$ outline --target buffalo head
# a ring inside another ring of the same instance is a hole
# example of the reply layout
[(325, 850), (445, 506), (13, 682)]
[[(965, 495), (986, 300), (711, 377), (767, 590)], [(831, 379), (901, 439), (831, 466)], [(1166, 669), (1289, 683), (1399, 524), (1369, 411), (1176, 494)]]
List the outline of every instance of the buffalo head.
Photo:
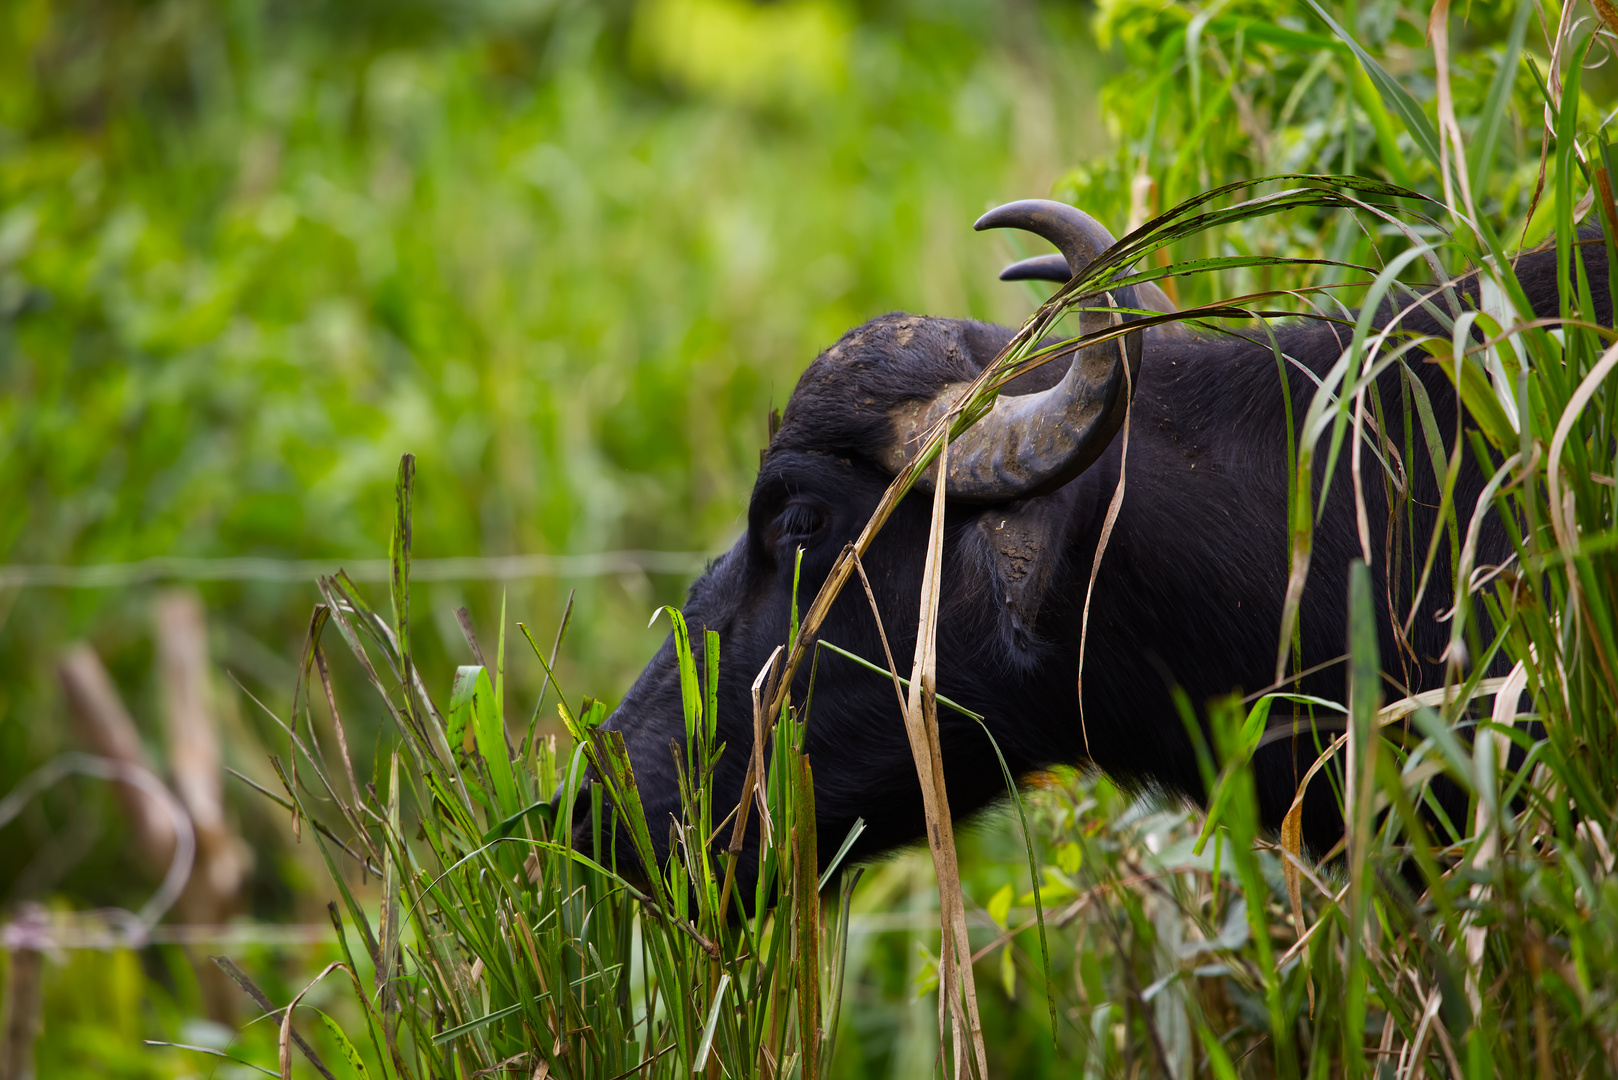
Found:
[[(857, 536), (895, 475), (921, 447), (925, 432), (1014, 335), (1008, 328), (971, 321), (895, 314), (874, 319), (849, 333), (814, 360), (800, 378), (768, 447), (749, 504), (746, 534), (693, 584), (684, 612), (699, 651), (702, 628), (717, 632), (722, 643), (720, 672), (718, 806), (735, 805), (746, 772), (754, 729), (749, 685), (788, 633), (795, 569), (800, 603), (808, 605), (843, 548)], [(1069, 757), (1064, 741), (1012, 738), (1010, 720), (1050, 714), (1053, 701), (1073, 705), (1073, 682), (1058, 623), (1072, 614), (1064, 547), (1088, 525), (1096, 485), (1077, 482), (1116, 439), (1141, 362), (1141, 332), (1113, 342), (1073, 351), (1007, 385), (990, 413), (952, 444), (945, 483), (949, 506), (939, 651), (940, 691), (987, 716), (1015, 769)], [(853, 859), (919, 837), (923, 822), (920, 793), (891, 682), (833, 653), (821, 651), (806, 746), (814, 765), (823, 862), (860, 816), (868, 823)], [(657, 824), (679, 809), (670, 743), (684, 732), (673, 639), (667, 640), (606, 724), (623, 731), (655, 838), (667, 836)], [(930, 500), (917, 496), (902, 503), (862, 560), (893, 652), (907, 659), (913, 649)], [(1062, 255), (1015, 265), (1002, 276), (1068, 279), (1114, 243), (1092, 218), (1064, 204), (1028, 200), (991, 211), (976, 226), (1029, 229), (1056, 244)], [(959, 815), (1003, 794), (1003, 779), (981, 730), (969, 718), (940, 717), (951, 805)], [(883, 665), (883, 646), (869, 601), (857, 584), (838, 598), (819, 637)], [(797, 672), (794, 701), (806, 699), (811, 663)], [(1126, 288), (1113, 298), (1125, 310), (1141, 302)], [(1085, 315), (1084, 332), (1106, 325), (1106, 315)], [(1155, 287), (1146, 302), (1164, 303)], [(1053, 730), (1067, 721), (1050, 715)]]
[[(1342, 346), (1332, 326), (1296, 322), (1276, 328), (1283, 369), (1267, 335), (1213, 337), (1146, 329), (1072, 351), (1006, 385), (990, 412), (950, 446), (937, 664), (939, 692), (982, 715), (1013, 772), (1021, 775), (1054, 763), (1092, 763), (1122, 782), (1194, 798), (1201, 796), (1199, 769), (1174, 691), (1194, 702), (1270, 683), (1287, 575), (1288, 416), (1303, 416), (1316, 379), (1338, 359)], [(796, 560), (802, 551), (799, 594), (807, 605), (933, 423), (1013, 337), (1012, 329), (972, 321), (893, 314), (860, 325), (815, 359), (800, 378), (766, 453), (749, 503), (746, 534), (693, 585), (684, 611), (697, 647), (704, 627), (721, 637), (717, 807), (730, 808), (740, 794), (753, 742), (751, 684), (776, 647), (787, 641)], [(892, 848), (923, 835), (922, 797), (891, 680), (821, 649), (805, 745), (813, 762), (822, 864), (860, 817), (868, 824), (850, 859)], [(1301, 690), (1340, 700), (1347, 567), (1360, 552), (1351, 483), (1335, 482), (1318, 525), (1301, 626)], [(606, 723), (624, 734), (655, 839), (668, 836), (658, 823), (680, 810), (671, 744), (684, 730), (674, 645), (667, 641)], [(913, 653), (931, 499), (911, 496), (900, 503), (862, 560), (892, 653), (903, 665)], [(1046, 237), (1062, 252), (1011, 266), (1003, 276), (1063, 279), (1084, 269), (1114, 241), (1089, 216), (1059, 203), (1027, 201), (992, 210), (977, 227), (1018, 226)], [(1004, 793), (990, 741), (975, 720), (941, 710), (939, 726), (949, 804), (959, 818)], [(1384, 668), (1402, 672), (1410, 689), (1440, 684), (1447, 629), (1429, 617), (1448, 602), (1433, 591), (1402, 637), (1383, 630)], [(886, 667), (877, 620), (858, 580), (841, 593), (819, 629), (819, 638)], [(1314, 753), (1281, 741), (1255, 759), (1261, 812), (1273, 828), (1291, 801), (1295, 776)], [(1328, 784), (1317, 784), (1305, 806), (1305, 842), (1324, 850), (1341, 832)], [(1413, 474), (1412, 550), (1425, 550), (1439, 496), (1430, 479)], [(1417, 365), (1442, 431), (1452, 431), (1458, 404), (1437, 365)], [(1155, 286), (1113, 292), (1120, 309), (1171, 308)], [(1128, 416), (1127, 487), (1091, 588), (1103, 526), (1120, 485)], [(1482, 482), (1471, 465), (1457, 483), (1457, 506), (1467, 514)], [(1407, 586), (1373, 566), (1376, 589), (1396, 601)], [(1369, 508), (1371, 535), (1391, 534), (1387, 509)], [(812, 664), (797, 670), (792, 700), (805, 701)], [(1080, 325), (1087, 334), (1110, 317), (1094, 303)], [(1483, 547), (1504, 544), (1492, 530)]]

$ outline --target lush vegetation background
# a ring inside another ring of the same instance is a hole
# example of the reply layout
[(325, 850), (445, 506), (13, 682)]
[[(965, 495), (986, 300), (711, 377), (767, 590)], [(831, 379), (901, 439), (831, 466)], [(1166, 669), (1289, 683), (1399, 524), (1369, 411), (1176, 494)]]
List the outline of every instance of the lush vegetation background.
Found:
[[(1083, 14), (1060, 5), (744, 3), (727, 0), (660, 0), (643, 4), (7, 4), (0, 66), (3, 316), (3, 560), (11, 564), (124, 562), (156, 555), (371, 559), (385, 552), (398, 454), (419, 453), (417, 557), (651, 549), (712, 554), (734, 539), (771, 405), (783, 404), (804, 364), (851, 325), (895, 308), (1020, 319), (1030, 297), (994, 280), (1009, 251), (969, 227), (991, 202), (1046, 190), (1103, 139), (1093, 100), (1103, 69)], [(89, 635), (147, 719), (160, 706), (150, 681), (150, 589), (4, 590), (0, 775), (11, 780), (64, 745), (52, 664), (66, 641)], [(570, 588), (580, 590), (564, 666), (569, 685), (619, 695), (662, 636), (645, 624), (656, 603), (681, 600), (687, 575), (629, 575), (510, 583), (513, 615), (553, 624)], [(218, 661), (271, 704), (290, 698), (294, 656), (316, 594), (311, 582), (207, 585)], [(498, 586), (445, 583), (424, 590), (422, 662), (441, 674), (466, 655), (451, 609), (495, 610)], [(112, 900), (102, 862), (117, 849), (112, 836), (69, 887), (88, 901)], [(15, 867), (46, 839), (38, 833), (0, 839)], [(517, 668), (524, 692), (538, 692), (538, 666)], [(246, 731), (269, 733), (237, 700)]]
[[(1116, 231), (1218, 183), (1275, 172), (1363, 173), (1441, 194), (1439, 181), (1359, 66), (1307, 6), (1264, 0), (1184, 6), (1116, 0), (1091, 9), (1062, 4), (689, 0), (607, 4), (474, 0), (398, 4), (19, 2), (0, 12), (0, 381), (0, 559), (11, 565), (120, 563), (160, 555), (358, 560), (386, 550), (399, 453), (418, 454), (417, 557), (638, 549), (712, 553), (735, 537), (766, 420), (812, 355), (861, 319), (897, 308), (1019, 322), (1038, 296), (993, 280), (1013, 249), (968, 227), (992, 203), (1049, 192), (1087, 207)], [(1193, 966), (1179, 913), (1191, 899), (1145, 892), (1099, 921), (1079, 920), (1058, 949), (1064, 1030), (1053, 1050), (1028, 949), (990, 955), (984, 1015), (997, 1073), (1038, 1076), (1114, 1038), (1113, 1066), (1153, 1068), (1138, 1038), (1151, 1014), (1190, 1063), (1188, 1007), (1152, 981), (1166, 949)], [(162, 702), (152, 675), (151, 586), (112, 589), (0, 589), (0, 791), (69, 745), (53, 665), (71, 640), (90, 639), (156, 744)], [(181, 1074), (200, 1059), (138, 1046), (143, 1037), (207, 1043), (202, 993), (175, 949), (74, 955), (53, 973), (46, 1047), (53, 1076), (110, 1062), (130, 1075)], [(934, 1056), (930, 867), (906, 858), (873, 871), (859, 903), (917, 931), (868, 935), (853, 946), (840, 1075), (920, 1075)], [(150, 890), (105, 793), (86, 781), (53, 792), (0, 834), (3, 902), (48, 895), (64, 906), (138, 905)], [(547, 632), (577, 588), (563, 684), (612, 700), (656, 647), (649, 611), (682, 595), (681, 574), (636, 573), (509, 583), (510, 613)], [(1191, 867), (1187, 815), (1155, 816), (1105, 786), (1067, 781), (1040, 804), (1048, 876), (1079, 903), (1083, 886)], [(216, 662), (273, 709), (287, 710), (313, 587), (248, 580), (204, 585)], [(278, 809), (237, 788), (231, 806), (257, 857), (244, 912), (265, 920), (316, 921), (330, 888)], [(1481, 211), (1520, 234), (1543, 235), (1551, 223), (1529, 215), (1542, 149), (1536, 83), (1520, 69)], [(1301, 212), (1198, 237), (1174, 256), (1246, 252), (1370, 261), (1371, 236), (1345, 215)], [(1431, 112), (1436, 92), (1424, 10), (1367, 1), (1326, 6)], [(468, 655), (450, 611), (463, 603), (492, 623), (500, 587), (473, 581), (419, 585), (415, 640), (435, 691)], [(1475, 4), (1451, 29), (1456, 113), (1479, 113), (1514, 13)], [(968, 894), (1001, 924), (1021, 899), (1010, 834), (992, 828), (967, 840)], [(263, 758), (285, 738), (222, 674), (216, 681), (230, 764), (274, 787)], [(285, 1001), (326, 952), (259, 948), (241, 955)], [(1181, 303), (1324, 278), (1304, 270), (1176, 281)], [(344, 699), (363, 776), (385, 731), (378, 706)], [(1260, 999), (1233, 992), (1210, 1022), (1262, 1028)], [(513, 654), (513, 697), (533, 701), (541, 672)], [(273, 1064), (273, 1033), (261, 1024), (236, 1045)], [(1108, 1013), (1119, 980), (1134, 983), (1135, 1012)], [(1526, 46), (1548, 71), (1544, 28)]]

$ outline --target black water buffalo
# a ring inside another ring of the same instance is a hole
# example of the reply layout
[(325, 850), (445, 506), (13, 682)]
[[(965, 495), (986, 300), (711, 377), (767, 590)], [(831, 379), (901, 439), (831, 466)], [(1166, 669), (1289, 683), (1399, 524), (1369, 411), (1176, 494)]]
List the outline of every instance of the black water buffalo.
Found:
[[(1289, 562), (1286, 522), (1288, 459), (1287, 414), (1276, 356), (1262, 330), (1247, 338), (1146, 330), (1034, 370), (1008, 386), (994, 411), (951, 448), (938, 654), (938, 690), (984, 716), (1011, 768), (1021, 776), (1054, 763), (1090, 763), (1125, 784), (1194, 799), (1203, 793), (1192, 745), (1171, 695), (1179, 687), (1193, 703), (1271, 684)], [(746, 534), (691, 587), (685, 618), (721, 636), (719, 807), (733, 805), (743, 782), (752, 738), (749, 685), (773, 649), (786, 640), (795, 551), (803, 548), (801, 594), (806, 604), (916, 446), (913, 437), (931, 409), (995, 358), (1014, 331), (978, 321), (890, 314), (860, 325), (815, 359), (800, 378), (765, 454), (749, 505)], [(922, 799), (891, 681), (822, 649), (806, 745), (813, 760), (822, 862), (861, 816), (868, 824), (851, 860), (922, 837)], [(1380, 475), (1367, 467), (1367, 500), (1384, 671), (1411, 692), (1441, 685), (1448, 626), (1434, 618), (1451, 605), (1446, 544), (1402, 651), (1390, 626), (1389, 603), (1403, 614), (1412, 596), (1410, 563), (1425, 554), (1440, 498), (1418, 425), (1404, 469), (1414, 496), (1392, 530)], [(1313, 564), (1301, 606), (1301, 666), (1322, 668), (1297, 684), (1306, 692), (1344, 701), (1344, 653), (1348, 567), (1361, 550), (1346, 446), (1314, 542)], [(675, 653), (667, 641), (607, 722), (624, 733), (656, 839), (667, 842), (656, 822), (679, 809), (669, 742), (684, 732)], [(914, 643), (931, 497), (914, 493), (900, 504), (864, 560), (894, 654), (907, 669)], [(1063, 277), (1112, 242), (1089, 217), (1060, 203), (1028, 202), (1002, 207), (978, 223), (1036, 230), (1064, 252), (1015, 267), (1011, 275)], [(976, 723), (944, 709), (939, 719), (949, 804), (959, 818), (1005, 793), (991, 748)], [(1320, 376), (1338, 360), (1349, 333), (1339, 324), (1297, 320), (1274, 326), (1290, 368), (1291, 416), (1302, 419)], [(1282, 740), (1259, 751), (1254, 763), (1265, 825), (1275, 829), (1314, 750)], [(869, 604), (857, 582), (843, 590), (819, 636), (881, 664), (883, 652)], [(1119, 478), (1125, 406), (1130, 410), (1126, 492), (1094, 588), (1083, 674), (1084, 725), (1077, 693), (1081, 607), (1105, 514)], [(1329, 784), (1314, 784), (1304, 811), (1305, 842), (1323, 852), (1342, 832)], [(1458, 399), (1438, 363), (1410, 360), (1447, 440), (1456, 430)], [(1518, 273), (1537, 311), (1556, 314), (1555, 256), (1549, 252), (1520, 259)], [(1465, 524), (1485, 477), (1468, 451), (1454, 499)], [(1398, 367), (1376, 387), (1403, 444)], [(1507, 552), (1499, 522), (1483, 531), (1479, 562), (1498, 562)], [(1595, 297), (1607, 298), (1605, 259), (1585, 256)], [(810, 665), (799, 670), (793, 699), (804, 700)], [(1415, 330), (1437, 329), (1420, 311), (1405, 321)], [(1131, 307), (1160, 307), (1143, 289)], [(1134, 368), (1132, 404), (1125, 389), (1125, 363)]]

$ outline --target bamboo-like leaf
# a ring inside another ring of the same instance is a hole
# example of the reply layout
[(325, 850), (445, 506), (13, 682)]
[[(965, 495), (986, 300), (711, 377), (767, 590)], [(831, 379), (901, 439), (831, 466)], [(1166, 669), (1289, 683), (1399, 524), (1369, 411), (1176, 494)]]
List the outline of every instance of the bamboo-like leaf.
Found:
[(1368, 53), (1314, 0), (1306, 0), (1312, 9), (1353, 52), (1388, 106), (1398, 114), (1418, 146), (1428, 157), (1435, 169), (1442, 168), (1438, 135), (1418, 102)]
[(518, 812), (520, 804), (505, 731), (500, 695), (489, 677), (487, 670), (479, 668), (473, 680), (473, 690), (467, 705), (471, 715), (469, 727), (474, 734), (477, 748), (486, 768), (495, 799), (494, 810), (498, 818)]
[(1529, 21), (1535, 10), (1534, 4), (1519, 4), (1507, 37), (1504, 53), (1492, 79), (1479, 118), (1479, 123), (1470, 145), (1469, 171), (1475, 188), (1484, 188), (1493, 169), (1499, 135), (1507, 120), (1507, 111), (1515, 78), (1520, 69), (1520, 58)]

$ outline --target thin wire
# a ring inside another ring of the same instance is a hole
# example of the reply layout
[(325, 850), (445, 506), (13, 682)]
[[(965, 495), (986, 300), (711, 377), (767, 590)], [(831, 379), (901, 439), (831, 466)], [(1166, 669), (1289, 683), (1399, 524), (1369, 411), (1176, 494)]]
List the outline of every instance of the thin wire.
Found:
[(0, 943), (9, 948), (23, 947), (44, 952), (53, 949), (102, 951), (165, 944), (217, 947), (303, 947), (337, 942), (337, 935), (330, 924), (161, 924), (142, 931), (139, 924), (130, 925), (129, 912), (113, 909), (103, 911), (51, 913), (48, 923), (31, 924), (23, 917), (0, 925)]
[[(222, 581), (305, 582), (343, 567), (353, 581), (382, 582), (389, 580), (390, 565), (387, 559), (355, 559), (195, 558), (160, 556), (137, 561), (76, 566), (45, 564), (0, 565), (0, 587), (109, 588), (163, 581)], [(415, 559), (410, 566), (412, 579), (420, 581), (503, 581), (542, 578), (579, 578), (639, 572), (682, 575), (700, 572), (712, 556), (698, 552), (628, 550), (570, 555), (531, 554), (510, 556)]]

